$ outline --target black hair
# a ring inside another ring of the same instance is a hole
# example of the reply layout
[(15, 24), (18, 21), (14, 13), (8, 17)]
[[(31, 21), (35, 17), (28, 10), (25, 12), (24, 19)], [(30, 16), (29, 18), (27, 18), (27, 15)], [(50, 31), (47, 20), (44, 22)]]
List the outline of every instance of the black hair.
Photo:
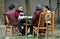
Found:
[(8, 10), (12, 10), (16, 7), (15, 6), (14, 4), (10, 4), (8, 8), (10, 9)]
[(19, 13), (24, 11), (22, 11), (18, 10), (19, 7), (24, 7), (21, 5), (19, 5), (17, 9), (16, 11)]
[(36, 10), (39, 9), (39, 10), (42, 9), (42, 6), (38, 5), (36, 6)]
[(48, 6), (43, 6), (46, 8), (49, 10), (50, 10)]
[(16, 12), (21, 13), (19, 12), (23, 12), (24, 11), (16, 10)]

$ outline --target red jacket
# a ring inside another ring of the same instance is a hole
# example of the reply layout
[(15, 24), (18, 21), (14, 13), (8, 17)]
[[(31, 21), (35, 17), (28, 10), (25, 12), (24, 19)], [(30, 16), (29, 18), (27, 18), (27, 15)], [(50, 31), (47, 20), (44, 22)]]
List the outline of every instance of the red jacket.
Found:
[(11, 25), (18, 26), (19, 23), (15, 16), (15, 10), (11, 10), (7, 11), (7, 12), (9, 19), (9, 21)]
[(39, 9), (40, 10), (36, 10), (33, 16), (32, 20), (32, 24), (36, 26), (38, 26), (39, 17), (41, 12), (43, 11)]
[(19, 14), (16, 10), (15, 15), (18, 19)]

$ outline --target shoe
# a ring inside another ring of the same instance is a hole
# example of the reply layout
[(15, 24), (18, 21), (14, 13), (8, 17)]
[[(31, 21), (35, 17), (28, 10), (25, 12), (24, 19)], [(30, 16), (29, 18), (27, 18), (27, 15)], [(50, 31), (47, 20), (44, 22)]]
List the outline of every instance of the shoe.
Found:
[(28, 37), (32, 37), (32, 34), (29, 34)]
[(21, 32), (20, 34), (19, 32), (19, 36), (22, 36)]

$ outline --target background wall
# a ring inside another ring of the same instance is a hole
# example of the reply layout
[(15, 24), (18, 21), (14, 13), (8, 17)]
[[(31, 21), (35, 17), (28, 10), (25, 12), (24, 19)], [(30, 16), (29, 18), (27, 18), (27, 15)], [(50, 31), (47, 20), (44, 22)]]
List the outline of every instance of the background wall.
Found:
[(0, 0), (0, 25), (5, 23), (3, 23), (4, 17), (3, 18), (4, 7), (4, 0)]
[(6, 12), (8, 9), (9, 4), (15, 4), (16, 5), (16, 9), (19, 5), (22, 5), (24, 7), (24, 11), (26, 14), (26, 5), (25, 0), (4, 0), (5, 10)]
[[(0, 18), (3, 21), (4, 19), (3, 19), (3, 13), (2, 12), (7, 11), (8, 9), (9, 4), (11, 4), (12, 3), (16, 5), (16, 8), (20, 5), (22, 5), (24, 7), (24, 11), (26, 14), (27, 8), (26, 8), (26, 5), (27, 4), (25, 0), (0, 0)], [(36, 8), (36, 5), (41, 5), (42, 7), (43, 5), (48, 5), (49, 6), (49, 0), (29, 0), (29, 4), (28, 5), (30, 8), (27, 9), (30, 10), (31, 12), (28, 11), (28, 13), (29, 15), (33, 15)], [(56, 13), (55, 13), (55, 21), (57, 21), (58, 20), (58, 13), (56, 7), (57, 7), (57, 0), (51, 0), (51, 7), (54, 10), (56, 9)], [(60, 13), (59, 13), (60, 16)], [(59, 1), (60, 2), (60, 0)], [(29, 5), (30, 4), (30, 6)], [(60, 9), (60, 8), (59, 9)], [(2, 19), (3, 19), (3, 20)]]
[[(32, 11), (27, 14), (33, 15), (34, 12), (37, 5), (41, 5), (41, 6), (45, 5), (49, 5), (49, 0), (43, 0), (45, 1), (41, 0), (35, 0), (37, 1), (33, 0), (29, 0), (30, 4), (30, 6), (29, 10), (30, 10)], [(4, 0), (5, 9), (7, 12), (9, 4), (13, 3), (14, 4), (17, 6), (19, 5), (23, 5), (25, 14), (26, 12), (26, 4), (25, 0), (11, 0), (7, 1), (9, 0)]]
[(55, 16), (55, 21), (59, 20), (58, 19), (58, 15), (57, 8), (57, 0), (51, 0), (51, 8), (56, 11)]
[(48, 5), (49, 7), (49, 0), (43, 0), (45, 1), (41, 0), (35, 0), (37, 1), (33, 0), (30, 0), (31, 10), (31, 14), (32, 16), (35, 10), (37, 5), (42, 5), (40, 6)]

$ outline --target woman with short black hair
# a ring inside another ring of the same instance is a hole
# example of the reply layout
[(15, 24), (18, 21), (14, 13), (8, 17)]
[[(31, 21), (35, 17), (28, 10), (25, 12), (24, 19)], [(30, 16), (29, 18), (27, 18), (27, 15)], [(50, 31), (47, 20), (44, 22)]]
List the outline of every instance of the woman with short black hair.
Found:
[(7, 12), (9, 19), (11, 25), (18, 26), (19, 23), (15, 16), (15, 5), (14, 4), (10, 4), (8, 8), (10, 9), (7, 11)]

